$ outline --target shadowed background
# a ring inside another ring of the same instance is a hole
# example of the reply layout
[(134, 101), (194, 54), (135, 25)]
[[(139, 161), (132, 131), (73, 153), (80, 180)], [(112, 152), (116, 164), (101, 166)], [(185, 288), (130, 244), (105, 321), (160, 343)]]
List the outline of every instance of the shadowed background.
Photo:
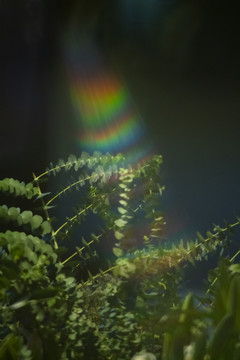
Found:
[[(72, 47), (69, 38), (69, 33), (77, 34), (77, 44), (86, 41), (91, 54), (85, 49), (85, 64), (82, 68), (86, 77), (99, 65), (96, 54), (102, 59), (104, 71), (110, 72), (126, 84), (131, 101), (144, 124), (154, 151), (163, 155), (162, 180), (167, 186), (163, 198), (163, 208), (167, 222), (167, 235), (172, 242), (181, 238), (192, 239), (197, 229), (204, 234), (215, 223), (224, 226), (224, 220), (231, 222), (240, 212), (239, 127), (240, 107), (239, 96), (240, 64), (238, 27), (239, 7), (235, 1), (188, 0), (118, 0), (114, 1), (14, 0), (0, 0), (1, 49), (0, 72), (1, 76), (0, 89), (1, 120), (0, 143), (1, 178), (12, 177), (27, 181), (31, 180), (32, 172), (40, 173), (50, 161), (55, 161), (60, 157), (65, 158), (71, 153), (80, 154), (81, 148), (74, 139), (76, 134), (76, 116), (71, 95), (76, 76), (69, 78), (68, 54)], [(88, 73), (84, 66), (90, 62)]]

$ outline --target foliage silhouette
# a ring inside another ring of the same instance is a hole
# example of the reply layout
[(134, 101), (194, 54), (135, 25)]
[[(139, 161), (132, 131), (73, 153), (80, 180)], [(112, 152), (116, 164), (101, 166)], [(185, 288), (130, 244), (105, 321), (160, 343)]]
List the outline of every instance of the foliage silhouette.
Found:
[[(228, 243), (228, 234), (239, 224), (239, 220), (223, 229), (218, 226), (204, 238), (199, 234), (197, 240), (172, 246), (164, 240), (164, 220), (161, 210), (161, 198), (164, 187), (159, 184), (161, 156), (156, 155), (132, 168), (121, 154), (114, 156), (97, 152), (91, 156), (84, 152), (79, 159), (71, 154), (67, 161), (59, 160), (57, 165), (50, 164), (48, 169), (28, 184), (12, 179), (0, 180), (0, 191), (6, 195), (15, 197), (19, 204), (25, 197), (31, 209), (2, 205), (0, 209), (0, 221), (8, 229), (0, 234), (0, 299), (2, 311), (0, 317), (0, 359), (91, 359), (123, 360), (135, 356), (143, 359), (144, 352), (163, 360), (185, 359), (187, 350), (192, 353), (190, 359), (225, 359), (224, 354), (230, 351), (233, 359), (239, 359), (239, 343), (240, 317), (237, 305), (240, 296), (239, 265), (233, 263), (236, 257), (221, 263), (215, 271), (213, 284), (204, 298), (197, 298), (189, 293), (183, 303), (178, 293), (182, 275), (180, 270), (187, 264), (193, 264)], [(74, 195), (71, 213), (65, 213), (65, 218), (55, 221), (56, 209), (68, 209), (64, 202), (69, 197), (72, 190)], [(46, 180), (52, 177), (61, 179), (61, 187), (55, 193), (46, 188)], [(230, 323), (232, 329), (225, 341), (226, 350), (219, 346), (224, 331)], [(82, 237), (83, 224), (90, 224), (91, 231)], [(106, 246), (111, 249), (111, 254), (106, 250)]]

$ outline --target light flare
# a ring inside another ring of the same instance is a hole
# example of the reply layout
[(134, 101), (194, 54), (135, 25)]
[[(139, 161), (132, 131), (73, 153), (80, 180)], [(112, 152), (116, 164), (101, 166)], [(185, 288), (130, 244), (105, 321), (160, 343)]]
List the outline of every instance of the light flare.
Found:
[(74, 141), (77, 147), (92, 154), (94, 151), (109, 152), (113, 154), (121, 152), (126, 157), (126, 161), (132, 165), (144, 161), (144, 157), (149, 157), (153, 152), (153, 144), (149, 139), (146, 127), (140, 115), (137, 111), (127, 87), (121, 80), (110, 71), (107, 71), (99, 51), (95, 45), (91, 43), (76, 41), (70, 40), (65, 45), (65, 56), (69, 85), (70, 96), (75, 112), (75, 128)]

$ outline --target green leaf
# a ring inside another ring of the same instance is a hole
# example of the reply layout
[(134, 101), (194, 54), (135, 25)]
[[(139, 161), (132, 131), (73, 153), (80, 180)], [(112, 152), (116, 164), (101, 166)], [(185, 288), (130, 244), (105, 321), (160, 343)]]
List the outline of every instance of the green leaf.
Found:
[(203, 360), (206, 352), (207, 337), (207, 333), (205, 332), (203, 332), (196, 338), (194, 346), (193, 359), (196, 360)]
[(99, 175), (95, 172), (94, 172), (91, 174), (90, 183), (94, 183), (99, 179)]
[(36, 316), (36, 320), (40, 322), (42, 322), (43, 321), (45, 316), (43, 311), (39, 311)]
[(125, 190), (126, 188), (127, 190), (127, 185), (122, 183), (120, 183), (119, 186), (120, 187)]
[(208, 350), (211, 357), (211, 360), (216, 360), (221, 357), (221, 353), (222, 353), (227, 343), (230, 339), (232, 337), (232, 333), (231, 331), (233, 324), (233, 319), (232, 314), (227, 313), (221, 320), (217, 325), (213, 333), (209, 342), (209, 348)]
[(36, 253), (32, 251), (29, 247), (27, 247), (25, 248), (24, 257), (25, 257), (34, 264), (37, 264), (38, 260), (38, 257)]
[(118, 194), (121, 195), (119, 196), (128, 200), (129, 199), (129, 195), (128, 197), (127, 193), (122, 193)]
[(52, 193), (50, 192), (45, 192), (47, 193), (42, 193), (37, 196), (36, 199), (36, 200), (44, 197)]
[(123, 258), (119, 258), (118, 260), (117, 258), (117, 265), (118, 265), (114, 270), (113, 272), (116, 274), (117, 274), (126, 278), (128, 278), (130, 274), (132, 274), (135, 272), (136, 268), (135, 264), (131, 262), (127, 259)]
[(46, 205), (44, 205), (43, 210), (48, 210), (56, 207), (56, 205), (50, 205), (52, 206)]
[(234, 329), (236, 333), (237, 335), (240, 329), (240, 305), (239, 307), (240, 301), (240, 276), (237, 274), (235, 274), (231, 281), (229, 292), (228, 305), (228, 311), (233, 315), (234, 323)]
[(43, 236), (51, 232), (51, 226), (49, 222), (48, 221), (44, 221), (41, 225), (42, 233)]
[(24, 255), (24, 250), (23, 246), (19, 245), (13, 245), (12, 247), (10, 243), (8, 247), (9, 252), (13, 259), (17, 260), (23, 257)]
[(30, 223), (31, 219), (33, 215), (32, 211), (23, 211), (18, 217), (17, 219), (19, 224), (20, 225)]
[(25, 306), (29, 303), (30, 294), (29, 294), (25, 296), (19, 300), (14, 303), (15, 304), (9, 305), (10, 310), (11, 309), (14, 310), (16, 310)]
[(114, 221), (115, 225), (119, 227), (120, 228), (124, 227), (127, 223), (125, 220), (121, 219), (118, 219)]
[(118, 210), (120, 214), (124, 214), (128, 211), (127, 210), (121, 207), (118, 207)]
[(114, 233), (116, 239), (119, 240), (123, 239), (124, 238), (124, 234), (120, 233), (122, 232), (116, 231)]
[(82, 176), (84, 175), (80, 175), (78, 178), (79, 184), (82, 188), (85, 184), (85, 180), (87, 180)]
[(1, 341), (0, 346), (0, 359), (5, 360), (11, 359), (12, 360), (19, 360), (19, 355), (22, 344), (22, 338), (11, 333), (11, 334), (8, 335)]
[(123, 250), (117, 247), (114, 247), (113, 250), (114, 255), (118, 257), (121, 257), (123, 254)]
[(77, 161), (77, 159), (75, 155), (71, 154), (71, 156), (70, 154), (67, 161), (70, 163), (73, 163)]
[(77, 334), (75, 333), (71, 333), (73, 334), (69, 334), (69, 339), (74, 340), (76, 339)]
[(33, 188), (33, 183), (29, 183), (27, 184), (26, 185), (26, 189), (28, 190), (32, 190)]
[(8, 213), (8, 207), (6, 205), (2, 205), (1, 207), (0, 205), (0, 217), (3, 221), (7, 221), (9, 220)]
[(201, 243), (204, 243), (205, 242), (205, 238), (202, 236), (200, 232), (195, 233), (197, 234), (197, 236)]
[(39, 215), (34, 215), (31, 220), (31, 226), (32, 230), (36, 229), (40, 226), (43, 221), (43, 218)]
[(0, 180), (0, 191), (5, 192), (9, 191), (8, 190), (8, 178), (4, 178), (6, 179)]
[(189, 317), (187, 312), (188, 310), (192, 310), (194, 306), (194, 301), (193, 296), (190, 292), (185, 298), (183, 303), (182, 308), (183, 313), (180, 315), (179, 320), (180, 323), (186, 323)]
[(18, 216), (20, 213), (20, 208), (12, 207), (10, 207), (8, 211), (8, 214), (11, 219), (12, 220), (16, 220)]
[(73, 277), (67, 277), (66, 280), (66, 284), (69, 288), (75, 286), (76, 285), (75, 280), (75, 278)]

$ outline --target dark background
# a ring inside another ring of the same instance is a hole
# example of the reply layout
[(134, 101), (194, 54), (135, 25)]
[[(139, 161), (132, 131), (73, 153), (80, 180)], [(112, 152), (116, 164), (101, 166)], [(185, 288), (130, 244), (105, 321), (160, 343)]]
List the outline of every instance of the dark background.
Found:
[(12, 177), (27, 181), (32, 180), (32, 170), (39, 174), (50, 161), (56, 161), (60, 156), (65, 158), (74, 150), (71, 140), (71, 118), (72, 110), (66, 87), (61, 46), (61, 39), (73, 21), (79, 33), (93, 38), (101, 50), (109, 66), (126, 81), (136, 105), (146, 123), (157, 150), (164, 158), (162, 176), (167, 189), (162, 200), (167, 222), (167, 234), (172, 242), (181, 238), (192, 239), (198, 229), (203, 234), (215, 224), (224, 225), (224, 221), (234, 222), (234, 216), (240, 216), (239, 122), (240, 118), (239, 85), (240, 76), (239, 33), (240, 6), (235, 1), (193, 0), (98, 0), (94, 1), (52, 0), (0, 0), (1, 59), (0, 64), (0, 103), (1, 113), (0, 144), (1, 178)]

